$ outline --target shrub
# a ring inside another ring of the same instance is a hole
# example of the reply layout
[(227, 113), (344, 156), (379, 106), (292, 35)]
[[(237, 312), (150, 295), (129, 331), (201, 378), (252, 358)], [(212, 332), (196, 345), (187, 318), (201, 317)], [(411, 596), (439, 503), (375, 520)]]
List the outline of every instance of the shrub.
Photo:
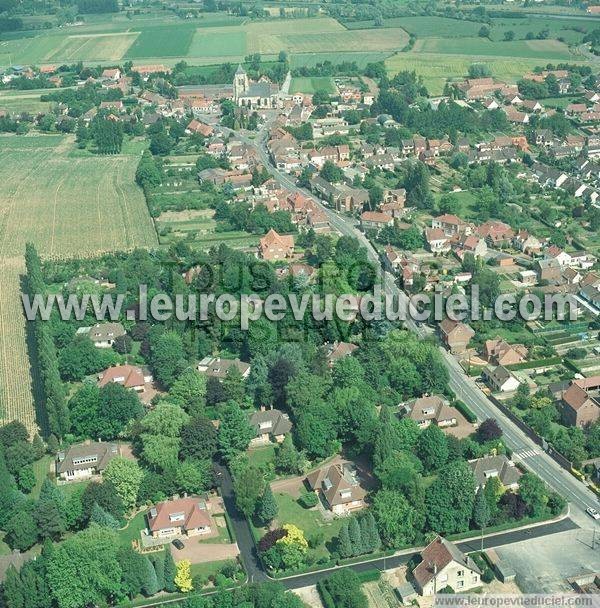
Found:
[(308, 509), (316, 506), (318, 502), (318, 497), (315, 492), (303, 492), (303, 493), (298, 500), (298, 503), (304, 508)]

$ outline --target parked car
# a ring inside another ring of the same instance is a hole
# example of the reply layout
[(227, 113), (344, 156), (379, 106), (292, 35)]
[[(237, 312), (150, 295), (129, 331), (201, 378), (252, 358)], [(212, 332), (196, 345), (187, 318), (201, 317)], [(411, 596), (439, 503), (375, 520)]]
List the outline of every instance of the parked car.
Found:
[(177, 549), (180, 550), (184, 548), (185, 546), (183, 542), (179, 539), (175, 539), (172, 541), (172, 545)]
[(597, 510), (592, 507), (588, 507), (586, 510), (586, 513), (596, 520), (600, 519), (600, 514)]

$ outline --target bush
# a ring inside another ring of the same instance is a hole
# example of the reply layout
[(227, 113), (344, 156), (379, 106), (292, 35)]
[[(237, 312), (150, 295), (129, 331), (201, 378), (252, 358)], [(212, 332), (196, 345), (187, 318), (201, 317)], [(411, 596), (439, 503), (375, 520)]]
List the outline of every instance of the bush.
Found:
[(308, 509), (316, 506), (318, 502), (318, 497), (315, 492), (303, 492), (303, 493), (298, 500), (298, 503), (304, 508)]
[(577, 347), (568, 349), (566, 353), (566, 357), (577, 360), (583, 359), (587, 356), (587, 352), (585, 348)]
[(460, 413), (465, 417), (468, 422), (472, 424), (478, 421), (475, 415), (465, 403), (457, 399), (453, 404)]

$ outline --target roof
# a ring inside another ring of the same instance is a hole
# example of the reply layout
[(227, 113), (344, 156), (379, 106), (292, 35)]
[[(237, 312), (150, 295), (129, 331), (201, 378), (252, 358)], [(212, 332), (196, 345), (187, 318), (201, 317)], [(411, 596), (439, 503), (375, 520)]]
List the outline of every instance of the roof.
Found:
[(488, 378), (492, 380), (496, 385), (501, 385), (509, 379), (513, 377), (510, 371), (503, 366), (499, 365), (495, 367), (489, 367), (485, 368), (485, 372)]
[(241, 74), (246, 74), (246, 72), (240, 63), (237, 68), (235, 73), (236, 75)]
[[(185, 530), (195, 529), (201, 527), (209, 527), (211, 524), (211, 520), (206, 508), (206, 504), (204, 500), (198, 497), (193, 496), (159, 503), (149, 511), (147, 515), (149, 527), (151, 531), (157, 531), (168, 528), (172, 528), (175, 521)], [(183, 515), (183, 519), (178, 518)]]
[(329, 346), (327, 358), (328, 358), (328, 361), (332, 363), (344, 357), (352, 354), (359, 347), (353, 343), (341, 342), (335, 342)]
[[(209, 376), (220, 378), (225, 378), (229, 370), (236, 366), (242, 375), (246, 374), (250, 368), (250, 365), (237, 359), (224, 359), (217, 357), (206, 357), (200, 361), (198, 367), (199, 371), (203, 371)], [(206, 368), (203, 370), (200, 368)]]
[(475, 333), (474, 330), (468, 325), (461, 322), (446, 318), (439, 325), (441, 331), (447, 336), (458, 331), (469, 333), (472, 337)]
[(266, 249), (271, 248), (276, 246), (280, 247), (284, 249), (294, 247), (294, 237), (291, 235), (281, 235), (277, 233), (274, 229), (270, 229), (265, 236), (260, 239), (260, 249)]
[(353, 477), (351, 468), (348, 463), (339, 463), (330, 466), (321, 468), (309, 474), (306, 479), (310, 487), (315, 490), (320, 489), (327, 501), (332, 507), (336, 505), (343, 504), (363, 499), (366, 494), (365, 490), (359, 486), (357, 480)]
[(112, 382), (121, 384), (127, 388), (132, 388), (142, 386), (145, 384), (144, 375), (142, 368), (128, 364), (119, 366), (111, 367), (99, 374), (99, 386), (102, 387)]
[(407, 417), (417, 422), (431, 420), (437, 423), (441, 421), (450, 420), (457, 420), (461, 417), (457, 409), (449, 405), (447, 401), (439, 396), (434, 395), (430, 396), (424, 396), (405, 403), (405, 407), (407, 411)]
[(471, 468), (476, 479), (478, 487), (484, 485), (489, 477), (496, 476), (504, 486), (510, 486), (518, 482), (522, 474), (516, 466), (504, 455), (498, 455), (494, 456), (489, 456), (473, 460), (469, 462)]
[(387, 213), (383, 213), (374, 211), (364, 211), (361, 216), (361, 221), (364, 221), (376, 223), (388, 223), (393, 221), (393, 217)]
[(254, 412), (250, 417), (250, 423), (256, 431), (257, 436), (267, 433), (271, 434), (275, 436), (284, 435), (290, 432), (292, 428), (292, 424), (287, 415), (277, 409), (271, 409)]
[(113, 340), (118, 337), (122, 336), (126, 334), (123, 324), (110, 322), (110, 323), (97, 324), (91, 327), (83, 328), (79, 328), (78, 333), (86, 333), (92, 342), (97, 343), (105, 342), (109, 340)]
[(422, 560), (413, 571), (413, 576), (421, 588), (428, 584), (438, 573), (451, 563), (455, 562), (481, 575), (480, 570), (471, 558), (464, 554), (451, 542), (443, 538), (438, 536), (421, 553)]
[(120, 455), (120, 450), (118, 445), (113, 443), (91, 442), (72, 445), (68, 450), (59, 452), (57, 456), (57, 471), (59, 474), (68, 471), (87, 469), (92, 467), (100, 471), (104, 470), (109, 462), (116, 456)]

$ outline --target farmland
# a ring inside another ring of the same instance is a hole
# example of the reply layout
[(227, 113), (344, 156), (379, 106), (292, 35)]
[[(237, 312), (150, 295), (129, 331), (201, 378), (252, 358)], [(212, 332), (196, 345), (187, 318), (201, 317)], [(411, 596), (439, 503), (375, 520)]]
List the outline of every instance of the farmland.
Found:
[(179, 57), (187, 55), (195, 30), (195, 25), (185, 25), (161, 26), (144, 29), (136, 39), (129, 49), (126, 54), (126, 59), (134, 59), (148, 57)]
[(133, 181), (138, 156), (124, 155), (105, 157), (74, 155), (72, 139), (61, 136), (38, 136), (18, 137), (2, 136), (0, 140), (0, 179), (4, 186), (0, 196), (0, 263), (4, 283), (0, 303), (0, 402), (3, 408), (2, 417), (9, 419), (17, 418), (33, 429), (35, 418), (32, 395), (35, 386), (30, 376), (21, 372), (29, 368), (26, 331), (19, 298), (20, 277), (24, 270), (23, 255), (26, 242), (33, 241), (43, 256), (60, 257), (88, 256), (105, 251), (157, 245), (155, 232), (142, 194)]
[(290, 93), (301, 92), (311, 94), (318, 90), (322, 90), (328, 93), (335, 93), (335, 87), (331, 78), (327, 77), (313, 77), (311, 78), (293, 78), (290, 87)]

